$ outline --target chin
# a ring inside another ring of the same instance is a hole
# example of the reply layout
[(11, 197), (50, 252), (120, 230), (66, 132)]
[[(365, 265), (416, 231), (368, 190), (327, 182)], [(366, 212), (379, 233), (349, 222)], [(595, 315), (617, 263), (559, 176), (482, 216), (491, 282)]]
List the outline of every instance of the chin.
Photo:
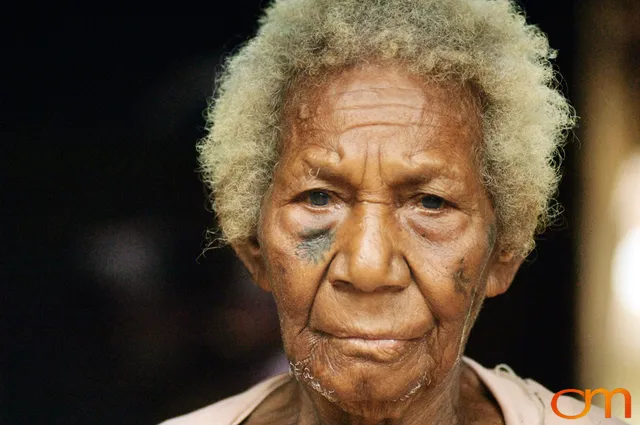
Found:
[[(292, 372), (297, 379), (328, 400), (338, 405), (347, 412), (365, 416), (390, 418), (390, 413), (403, 411), (402, 406), (405, 405), (431, 382), (427, 372), (429, 368), (422, 350), (411, 350), (394, 361), (379, 362), (379, 356), (345, 355), (344, 350), (339, 350), (329, 342), (316, 346), (311, 356), (302, 361), (292, 362)], [(388, 352), (380, 355), (388, 358)]]
[(338, 406), (345, 412), (349, 414), (367, 418), (371, 420), (396, 419), (400, 418), (414, 397), (418, 395), (428, 384), (428, 380), (424, 379), (424, 375), (402, 380), (395, 376), (393, 381), (389, 380), (389, 373), (381, 373), (367, 367), (367, 371), (357, 371), (352, 374), (348, 372), (341, 376), (328, 380), (325, 386), (334, 388), (331, 401)]

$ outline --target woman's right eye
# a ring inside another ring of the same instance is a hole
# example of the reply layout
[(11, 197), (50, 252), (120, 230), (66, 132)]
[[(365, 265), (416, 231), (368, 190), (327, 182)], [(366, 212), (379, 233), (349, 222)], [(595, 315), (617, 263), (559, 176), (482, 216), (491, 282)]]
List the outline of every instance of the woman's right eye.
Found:
[(307, 199), (310, 204), (314, 206), (327, 206), (329, 203), (330, 197), (328, 193), (323, 191), (312, 191), (308, 193), (308, 197)]

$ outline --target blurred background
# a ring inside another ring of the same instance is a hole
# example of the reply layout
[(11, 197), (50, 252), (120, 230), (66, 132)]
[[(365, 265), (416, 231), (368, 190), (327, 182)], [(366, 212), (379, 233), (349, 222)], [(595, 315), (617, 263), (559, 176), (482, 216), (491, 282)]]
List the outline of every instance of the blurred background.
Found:
[[(215, 225), (196, 168), (195, 142), (204, 135), (202, 116), (222, 59), (255, 32), (258, 14), (267, 1), (238, 0), (221, 4), (217, 15), (147, 17), (33, 17), (25, 20), (4, 18), (0, 110), (2, 181), (0, 316), (0, 424), (152, 424), (234, 394), (270, 375), (286, 370), (280, 347), (275, 309), (270, 296), (253, 285), (229, 249), (203, 252), (206, 229)], [(581, 115), (580, 128), (565, 152), (564, 175), (559, 198), (565, 209), (563, 220), (539, 238), (538, 245), (507, 294), (488, 301), (472, 334), (467, 354), (487, 366), (506, 362), (521, 376), (532, 377), (555, 392), (565, 388), (625, 387), (632, 393), (635, 415), (629, 423), (640, 424), (640, 3), (636, 0), (521, 0), (531, 21), (544, 30), (559, 53), (558, 66), (564, 77), (561, 84)], [(614, 412), (622, 416), (622, 402), (614, 402)]]

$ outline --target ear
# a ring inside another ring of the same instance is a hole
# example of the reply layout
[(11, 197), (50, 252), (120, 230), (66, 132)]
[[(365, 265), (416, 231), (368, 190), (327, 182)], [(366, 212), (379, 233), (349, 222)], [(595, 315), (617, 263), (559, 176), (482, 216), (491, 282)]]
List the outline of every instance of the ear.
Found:
[(512, 252), (507, 252), (503, 251), (498, 254), (493, 261), (490, 267), (486, 290), (486, 297), (494, 297), (507, 291), (511, 284), (520, 266), (524, 260), (524, 257), (514, 255)]
[(235, 252), (241, 260), (246, 268), (249, 272), (254, 282), (263, 289), (271, 293), (271, 290), (266, 265), (262, 255), (262, 251), (257, 237), (253, 236), (243, 242), (233, 243), (231, 245)]

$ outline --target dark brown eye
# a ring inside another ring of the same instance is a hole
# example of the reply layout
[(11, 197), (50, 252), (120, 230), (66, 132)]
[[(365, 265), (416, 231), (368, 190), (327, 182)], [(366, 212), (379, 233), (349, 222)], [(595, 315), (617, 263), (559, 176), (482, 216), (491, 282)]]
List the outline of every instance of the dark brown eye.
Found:
[(433, 209), (437, 210), (443, 208), (445, 203), (444, 199), (440, 197), (433, 195), (427, 195), (421, 198), (421, 205), (425, 208), (429, 209)]
[(308, 201), (314, 206), (324, 206), (328, 205), (330, 197), (329, 196), (326, 192), (320, 191), (310, 191), (308, 197)]

